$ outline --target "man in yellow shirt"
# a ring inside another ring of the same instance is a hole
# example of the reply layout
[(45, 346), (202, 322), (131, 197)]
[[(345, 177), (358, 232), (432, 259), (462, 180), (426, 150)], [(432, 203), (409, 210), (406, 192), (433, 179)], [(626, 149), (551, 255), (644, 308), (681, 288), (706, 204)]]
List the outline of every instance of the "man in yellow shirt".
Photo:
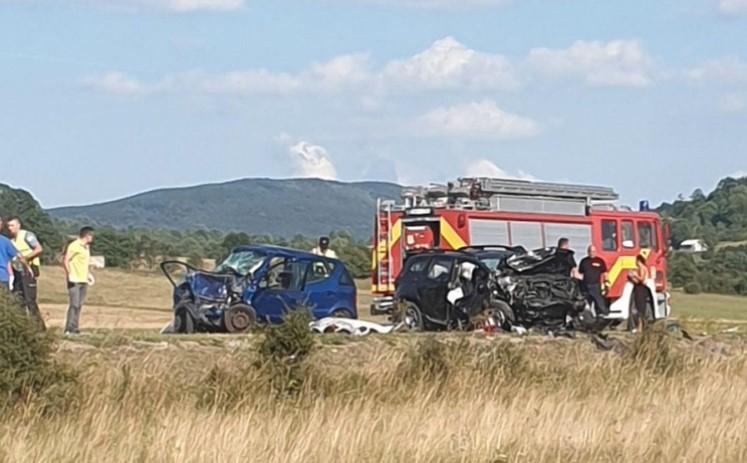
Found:
[(69, 298), (69, 307), (67, 313), (65, 325), (65, 335), (79, 335), (79, 321), (81, 310), (86, 298), (89, 285), (94, 281), (89, 269), (90, 265), (90, 249), (94, 236), (94, 230), (90, 227), (85, 227), (80, 230), (79, 237), (68, 245), (63, 262), (66, 275)]

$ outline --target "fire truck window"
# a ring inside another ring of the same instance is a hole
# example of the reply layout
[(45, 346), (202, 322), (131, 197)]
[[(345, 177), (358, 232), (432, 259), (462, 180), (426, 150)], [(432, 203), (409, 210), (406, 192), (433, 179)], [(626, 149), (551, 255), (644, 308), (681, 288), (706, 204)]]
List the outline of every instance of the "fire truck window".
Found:
[(621, 229), (622, 235), (622, 244), (624, 248), (635, 248), (634, 226), (632, 221), (623, 221)]
[(447, 281), (449, 279), (453, 262), (450, 258), (435, 258), (432, 263), (430, 269), (428, 273), (428, 278), (434, 280), (442, 281), (443, 280)]
[(608, 251), (615, 251), (618, 249), (617, 230), (617, 222), (614, 220), (602, 220), (602, 240), (603, 250)]
[(650, 222), (639, 222), (638, 225), (639, 242), (641, 248), (647, 248), (651, 249), (656, 250), (657, 248), (656, 238), (653, 226)]

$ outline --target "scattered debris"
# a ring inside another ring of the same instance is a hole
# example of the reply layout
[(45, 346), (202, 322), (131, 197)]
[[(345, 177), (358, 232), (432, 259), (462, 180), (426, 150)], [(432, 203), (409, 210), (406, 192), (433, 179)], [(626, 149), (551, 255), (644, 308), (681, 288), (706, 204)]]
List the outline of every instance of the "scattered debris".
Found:
[(378, 334), (388, 334), (394, 332), (404, 325), (402, 323), (385, 325), (365, 321), (343, 318), (329, 317), (310, 323), (310, 327), (313, 332), (321, 334), (328, 334), (332, 333), (345, 334), (355, 336), (366, 336), (373, 333)]

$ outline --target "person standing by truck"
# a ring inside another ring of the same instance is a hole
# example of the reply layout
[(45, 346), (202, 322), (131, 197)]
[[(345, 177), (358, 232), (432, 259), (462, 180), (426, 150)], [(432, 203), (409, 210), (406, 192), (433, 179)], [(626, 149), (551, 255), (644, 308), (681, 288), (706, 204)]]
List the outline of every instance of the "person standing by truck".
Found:
[(335, 251), (330, 248), (330, 238), (325, 236), (320, 238), (319, 241), (318, 246), (314, 248), (311, 252), (316, 255), (325, 257), (330, 258), (337, 259), (337, 255)]
[(598, 256), (596, 246), (590, 245), (587, 251), (587, 256), (579, 263), (579, 272), (581, 276), (583, 288), (589, 301), (594, 303), (597, 316), (602, 316), (610, 314), (607, 302), (603, 295), (602, 282), (607, 282), (608, 276), (608, 270), (605, 261)]
[(67, 279), (69, 302), (65, 325), (65, 335), (79, 335), (79, 322), (80, 314), (88, 292), (89, 285), (93, 284), (94, 280), (90, 270), (90, 249), (94, 236), (94, 230), (90, 227), (83, 227), (79, 233), (79, 237), (68, 245), (63, 260), (63, 265)]
[(23, 229), (20, 217), (11, 217), (8, 221), (7, 226), (9, 237), (18, 253), (13, 266), (14, 280), (13, 291), (21, 297), (28, 313), (35, 319), (40, 329), (45, 330), (45, 324), (37, 302), (37, 283), (40, 272), (41, 263), (40, 256), (44, 251), (37, 237), (33, 232)]

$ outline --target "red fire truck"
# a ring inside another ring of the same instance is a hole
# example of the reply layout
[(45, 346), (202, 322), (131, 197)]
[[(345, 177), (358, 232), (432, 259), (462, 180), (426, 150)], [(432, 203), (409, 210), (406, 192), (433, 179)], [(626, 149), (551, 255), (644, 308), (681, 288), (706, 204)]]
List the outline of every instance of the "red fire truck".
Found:
[(647, 203), (642, 200), (640, 210), (615, 206), (618, 196), (612, 188), (487, 178), (463, 178), (451, 184), (405, 189), (401, 202), (379, 200), (376, 213), (372, 267), (373, 313), (389, 313), (394, 303), (395, 281), (407, 256), (424, 249), (456, 250), (469, 246), (492, 245), (521, 246), (529, 250), (556, 246), (560, 237), (568, 238), (579, 260), (584, 256), (589, 245), (593, 243), (608, 266), (610, 286), (607, 296), (611, 303), (611, 318), (624, 320), (629, 317), (633, 286), (628, 282), (628, 272), (635, 268), (637, 255), (644, 255), (651, 270), (651, 279), (649, 283), (651, 311), (656, 318), (667, 318), (671, 312), (667, 290), (667, 268), (668, 230), (657, 213), (649, 211)]

